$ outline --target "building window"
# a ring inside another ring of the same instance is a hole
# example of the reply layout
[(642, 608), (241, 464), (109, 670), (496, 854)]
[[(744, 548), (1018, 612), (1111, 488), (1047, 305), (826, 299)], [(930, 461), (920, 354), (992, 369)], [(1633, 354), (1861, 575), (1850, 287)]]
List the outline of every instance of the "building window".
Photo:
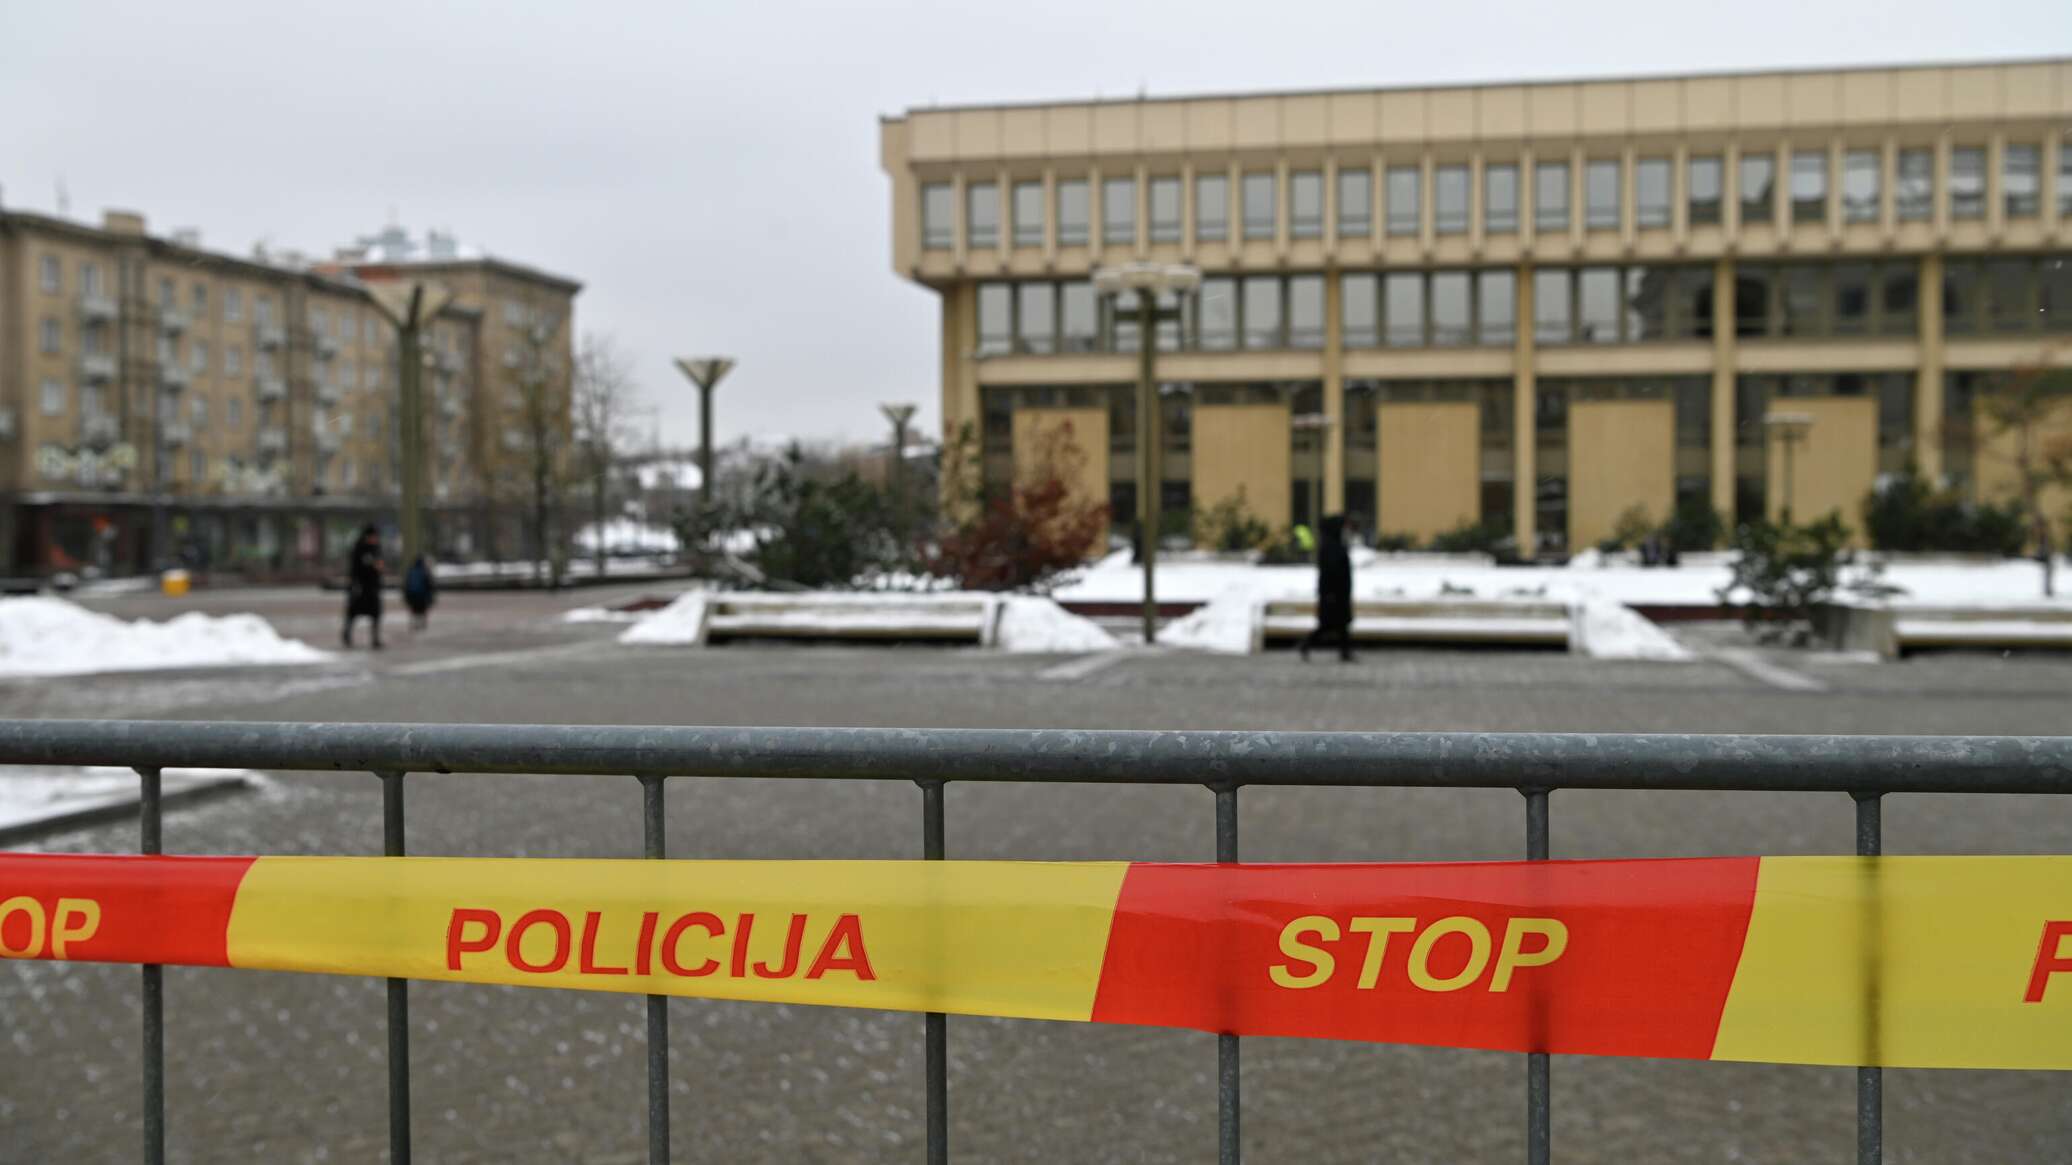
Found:
[(1323, 181), (1321, 171), (1296, 171), (1289, 175), (1289, 225), (1291, 238), (1317, 238), (1322, 236), (1323, 216)]
[[(922, 233), (922, 246), (927, 249), (951, 249), (954, 245), (954, 206), (953, 189), (951, 183), (929, 183), (923, 185), (921, 193)], [(514, 325), (509, 308), (515, 305), (506, 303), (506, 326)]]
[(1558, 344), (1572, 340), (1570, 272), (1563, 269), (1540, 269), (1534, 273), (1534, 331), (1537, 341)]
[(1537, 164), (1535, 168), (1535, 222), (1538, 230), (1547, 232), (1566, 231), (1571, 228), (1570, 186), (1569, 165), (1563, 162)]
[(1585, 268), (1578, 273), (1577, 308), (1577, 339), (1584, 343), (1613, 343), (1620, 339), (1622, 308), (1622, 285), (1620, 269), (1615, 268)]
[(1195, 236), (1198, 241), (1226, 241), (1229, 236), (1229, 184), (1227, 174), (1199, 175), (1196, 181)]
[(1840, 336), (1861, 336), (1870, 331), (1873, 301), (1874, 267), (1865, 263), (1843, 263), (1835, 266), (1832, 273), (1833, 308), (1832, 323), (1833, 334)]
[(39, 282), (41, 291), (47, 294), (59, 294), (62, 289), (62, 264), (58, 257), (51, 255), (45, 255), (40, 258), (39, 269)]
[(43, 379), (40, 388), (42, 414), (49, 416), (60, 415), (66, 410), (67, 396), (66, 386), (60, 381), (53, 379)]
[(1089, 242), (1090, 228), (1090, 193), (1087, 180), (1083, 179), (1061, 180), (1056, 185), (1056, 199), (1057, 241), (1059, 246), (1083, 246)]
[(174, 282), (170, 277), (161, 277), (157, 284), (157, 298), (160, 308), (165, 311), (173, 311), (176, 306), (176, 296)]
[(1827, 334), (1828, 323), (1825, 310), (1827, 300), (1826, 269), (1822, 264), (1789, 264), (1779, 269), (1777, 301), (1782, 313), (1781, 335), (1792, 337), (1819, 337)]
[(381, 382), (381, 365), (371, 361), (362, 367), (362, 386), (367, 389), (379, 389)]
[(1241, 210), (1244, 239), (1272, 239), (1276, 237), (1275, 175), (1271, 172), (1253, 172), (1242, 175)]
[(46, 317), (40, 323), (40, 349), (43, 354), (56, 356), (62, 349), (62, 335), (61, 324), (56, 318)]
[(1383, 284), (1384, 340), (1390, 347), (1423, 347), (1426, 342), (1425, 323), (1424, 278), (1416, 273), (1393, 273), (1386, 276)]
[(1445, 165), (1434, 168), (1434, 202), (1435, 232), (1444, 235), (1465, 233), (1468, 229), (1470, 214), (1470, 183), (1469, 168), (1465, 165)]
[(1694, 156), (1689, 159), (1687, 175), (1687, 212), (1689, 225), (1716, 225), (1722, 221), (1723, 161), (1719, 156)]
[(1154, 243), (1176, 243), (1182, 239), (1182, 184), (1178, 177), (1151, 177), (1148, 188), (1150, 241)]
[(205, 453), (199, 450), (195, 450), (190, 453), (190, 464), (191, 482), (198, 484), (204, 482), (207, 477), (207, 459)]
[(1016, 351), (1035, 354), (1048, 354), (1054, 349), (1054, 284), (1041, 282), (1031, 282), (1017, 285)]
[(242, 402), (241, 398), (233, 396), (226, 401), (226, 423), (233, 431), (242, 425)]
[(1134, 178), (1107, 178), (1103, 182), (1103, 226), (1102, 235), (1104, 243), (1114, 245), (1134, 245), (1136, 238), (1136, 183)]
[(1844, 222), (1849, 223), (1877, 222), (1880, 216), (1880, 193), (1881, 155), (1877, 150), (1848, 150), (1844, 156), (1841, 197)]
[(2009, 144), (2004, 147), (2002, 188), (2004, 211), (2006, 218), (2034, 218), (2040, 213), (2041, 171), (2040, 147), (2033, 144)]
[(1421, 171), (1416, 167), (1391, 167), (1386, 171), (1385, 208), (1386, 233), (1392, 236), (1418, 235), (1421, 231), (1422, 213), (1420, 202), (1421, 185)]
[(1828, 154), (1823, 151), (1801, 151), (1793, 153), (1791, 160), (1791, 188), (1792, 220), (1793, 224), (1815, 224), (1825, 222), (1827, 216)]
[(1341, 340), (1344, 347), (1373, 348), (1379, 343), (1379, 278), (1371, 273), (1341, 275)]
[(1507, 345), (1514, 342), (1516, 333), (1515, 314), (1515, 276), (1509, 269), (1485, 269), (1477, 276), (1479, 341), (1483, 345)]
[(89, 354), (98, 354), (103, 350), (102, 327), (94, 323), (82, 323), (80, 330), (80, 345), (82, 352)]
[(1431, 342), (1436, 346), (1463, 346), (1474, 342), (1471, 275), (1464, 271), (1438, 271), (1430, 275)]
[(1670, 226), (1672, 216), (1671, 197), (1671, 164), (1668, 159), (1644, 158), (1636, 162), (1635, 177), (1636, 199), (1636, 226), (1640, 228), (1657, 228)]
[(1585, 208), (1586, 226), (1590, 229), (1617, 229), (1621, 223), (1620, 161), (1615, 160), (1591, 160), (1585, 166)]
[(1768, 223), (1773, 222), (1775, 201), (1776, 159), (1772, 154), (1743, 154), (1739, 160), (1738, 193), (1740, 204), (1740, 220), (1743, 224)]
[(198, 431), (207, 429), (209, 413), (207, 398), (196, 395), (191, 402), (191, 420), (194, 428)]
[(273, 303), (270, 297), (260, 296), (255, 299), (254, 308), (254, 316), (256, 324), (263, 327), (271, 325), (273, 318)]
[(1371, 234), (1373, 199), (1371, 172), (1365, 168), (1340, 170), (1337, 174), (1337, 232), (1340, 237), (1365, 237)]
[(1484, 231), (1494, 234), (1514, 233), (1517, 229), (1519, 221), (1519, 187), (1518, 166), (1509, 163), (1488, 165), (1484, 169)]
[(1014, 245), (1018, 247), (1034, 247), (1043, 245), (1045, 225), (1043, 209), (1043, 184), (1039, 181), (1019, 181), (1013, 186)]
[(193, 318), (197, 321), (205, 320), (208, 316), (209, 302), (209, 296), (207, 286), (200, 284), (194, 284), (191, 289), (191, 301)]
[(209, 346), (207, 340), (195, 339), (190, 342), (190, 367), (193, 372), (204, 374), (208, 371), (209, 363)]
[(82, 296), (98, 296), (101, 292), (100, 268), (97, 263), (83, 261), (80, 265), (80, 283)]
[(234, 323), (241, 322), (243, 317), (243, 303), (241, 290), (237, 288), (226, 288), (223, 300), (225, 321)]
[(1012, 286), (1004, 283), (986, 283), (978, 287), (978, 351), (981, 356), (1005, 354), (1011, 350), (1013, 335)]
[(355, 327), (352, 319), (351, 310), (342, 308), (337, 320), (337, 333), (339, 340), (349, 344), (354, 338)]
[(1283, 331), (1280, 278), (1270, 276), (1251, 276), (1242, 281), (1242, 300), (1244, 347), (1251, 349), (1274, 349), (1286, 346)]
[(1934, 153), (1928, 149), (1906, 149), (1898, 152), (1895, 182), (1895, 211), (1899, 221), (1928, 221), (1934, 216)]
[(966, 188), (967, 212), (966, 227), (968, 247), (994, 249), (999, 244), (999, 188), (995, 182), (970, 183)]
[(1950, 218), (1957, 220), (1976, 220), (1984, 217), (1986, 182), (1986, 158), (1984, 149), (1975, 147), (1951, 149), (1949, 165), (1949, 184)]
[(224, 371), (226, 376), (235, 377), (242, 375), (242, 348), (231, 344), (224, 349)]
[(1302, 349), (1314, 349), (1323, 347), (1325, 328), (1324, 312), (1325, 308), (1324, 281), (1322, 275), (1298, 275), (1288, 279), (1288, 347)]
[(2016, 333), (2034, 331), (2038, 321), (2035, 302), (2036, 270), (2032, 259), (1992, 259), (1985, 264), (1985, 283), (1988, 321), (1992, 331), (2000, 333)]
[(1237, 299), (1236, 280), (1226, 277), (1203, 279), (1197, 299), (1197, 314), (1200, 346), (1206, 350), (1229, 350), (1237, 347)]
[(2072, 218), (2072, 142), (2061, 142), (2057, 152), (2058, 160), (2056, 190), (2056, 202), (2061, 219)]

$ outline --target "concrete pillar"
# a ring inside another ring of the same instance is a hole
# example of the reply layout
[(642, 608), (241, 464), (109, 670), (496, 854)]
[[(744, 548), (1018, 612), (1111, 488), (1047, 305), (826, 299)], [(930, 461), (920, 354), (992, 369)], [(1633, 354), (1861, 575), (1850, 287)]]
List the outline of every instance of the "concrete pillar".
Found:
[(1714, 349), (1710, 412), (1711, 505), (1732, 525), (1734, 520), (1736, 453), (1736, 413), (1735, 262), (1730, 256), (1717, 260), (1714, 271), (1713, 328)]
[(1323, 513), (1343, 513), (1345, 509), (1345, 433), (1347, 420), (1344, 398), (1342, 312), (1342, 289), (1339, 269), (1332, 263), (1325, 272), (1325, 344), (1323, 353), (1322, 412), (1333, 421), (1323, 432)]
[(1914, 397), (1914, 454), (1919, 470), (1930, 481), (1936, 481), (1944, 471), (1942, 440), (1945, 365), (1942, 286), (1944, 257), (1938, 252), (1931, 252), (1921, 257), (1917, 292), (1918, 342), (1920, 353)]
[(1530, 263), (1522, 263), (1515, 270), (1516, 301), (1513, 314), (1517, 322), (1514, 346), (1514, 426), (1513, 430), (1514, 528), (1519, 555), (1529, 561), (1536, 553), (1536, 389), (1534, 309), (1534, 269)]
[(963, 484), (955, 481), (952, 474), (944, 473), (941, 484), (942, 498), (946, 505), (976, 487), (982, 475), (983, 433), (976, 371), (976, 284), (961, 281), (941, 290), (942, 320), (941, 354), (943, 443), (945, 451), (958, 450), (958, 441), (968, 423), (972, 442), (960, 452), (970, 456), (964, 468), (969, 476)]

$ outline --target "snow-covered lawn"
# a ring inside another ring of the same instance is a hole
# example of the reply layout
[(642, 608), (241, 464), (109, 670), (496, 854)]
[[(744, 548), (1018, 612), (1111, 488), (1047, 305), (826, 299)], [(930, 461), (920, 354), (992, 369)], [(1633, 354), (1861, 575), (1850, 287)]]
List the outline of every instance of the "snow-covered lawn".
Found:
[(160, 623), (142, 619), (131, 622), (89, 610), (62, 599), (34, 596), (0, 599), (0, 677), (76, 675), (106, 672), (244, 665), (309, 664), (329, 660), (329, 654), (278, 634), (269, 622), (254, 614), (212, 616), (192, 611)]
[[(63, 768), (26, 768), (0, 767), (0, 836), (17, 835), (47, 826), (54, 828), (69, 820), (94, 818), (138, 803), (141, 795), (139, 777), (131, 770), (112, 767)], [(174, 800), (207, 790), (254, 785), (264, 780), (257, 773), (236, 769), (167, 769), (161, 773), (161, 795)]]

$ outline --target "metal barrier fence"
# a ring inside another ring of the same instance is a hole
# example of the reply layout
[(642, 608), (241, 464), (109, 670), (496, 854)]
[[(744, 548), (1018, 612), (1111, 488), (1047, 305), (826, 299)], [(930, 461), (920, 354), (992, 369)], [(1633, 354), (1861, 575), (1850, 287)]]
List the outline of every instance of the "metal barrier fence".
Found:
[[(0, 723), (0, 764), (130, 766), (141, 780), (141, 852), (161, 853), (160, 772), (171, 767), (366, 771), (381, 779), (385, 855), (405, 853), (404, 780), (408, 773), (533, 773), (632, 777), (641, 785), (643, 856), (664, 859), (664, 785), (669, 776), (913, 781), (921, 790), (924, 858), (945, 858), (945, 788), (959, 781), (1194, 785), (1213, 791), (1217, 862), (1238, 861), (1238, 791), (1245, 786), (1511, 788), (1523, 795), (1526, 858), (1549, 858), (1549, 794), (1568, 789), (1846, 793), (1854, 799), (1855, 853), (1880, 854), (1882, 797), (1891, 793), (2072, 794), (2072, 737), (1914, 737), (844, 729), (17, 721)], [(144, 1159), (165, 1160), (163, 970), (146, 965), (141, 978)], [(392, 978), (387, 985), (390, 1160), (400, 1165), (411, 1160), (408, 983)], [(647, 997), (648, 1134), (650, 1163), (670, 1160), (667, 997)], [(924, 1016), (927, 1162), (948, 1161), (947, 1023), (944, 1014)], [(1218, 1160), (1237, 1165), (1240, 1145), (1240, 1040), (1218, 1036)], [(1551, 1077), (1548, 1055), (1532, 1052), (1526, 1061), (1526, 1160), (1537, 1165), (1550, 1161)], [(1882, 1075), (1878, 1067), (1857, 1070), (1857, 1160), (1864, 1165), (1882, 1160)]]

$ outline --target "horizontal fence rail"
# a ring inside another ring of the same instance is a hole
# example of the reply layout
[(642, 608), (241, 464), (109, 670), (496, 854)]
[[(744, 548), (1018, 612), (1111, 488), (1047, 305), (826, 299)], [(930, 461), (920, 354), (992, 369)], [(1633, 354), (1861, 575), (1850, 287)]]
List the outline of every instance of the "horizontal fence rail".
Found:
[[(921, 789), (924, 858), (945, 858), (945, 795), (951, 782), (1154, 784), (1204, 787), (1214, 792), (1215, 861), (1238, 861), (1238, 791), (1245, 786), (1511, 788), (1524, 795), (1527, 860), (1550, 859), (1550, 793), (1565, 790), (1743, 791), (1850, 794), (1856, 854), (1881, 853), (1880, 805), (1887, 793), (2072, 794), (2072, 737), (1717, 736), (1512, 733), (1365, 733), (223, 723), (127, 721), (0, 721), (0, 765), (122, 766), (140, 774), (141, 851), (161, 852), (160, 771), (172, 767), (363, 771), (380, 776), (385, 855), (404, 854), (404, 781), (408, 773), (536, 773), (640, 778), (642, 854), (664, 859), (664, 781), (670, 777), (913, 781)], [(144, 1160), (164, 1161), (163, 970), (147, 965), (141, 982)], [(410, 1160), (408, 982), (388, 981), (390, 1161)], [(670, 1160), (668, 1021), (664, 997), (649, 996), (646, 1005), (650, 1162)], [(939, 1165), (948, 1161), (947, 1016), (924, 1015), (926, 1161)], [(1227, 1031), (1218, 1036), (1218, 1161), (1230, 1165), (1240, 1161), (1240, 1040)], [(1535, 1165), (1551, 1160), (1552, 1073), (1546, 1052), (1526, 1054), (1526, 1160)], [(1857, 1069), (1857, 1160), (1866, 1165), (1882, 1159), (1882, 1069)]]

